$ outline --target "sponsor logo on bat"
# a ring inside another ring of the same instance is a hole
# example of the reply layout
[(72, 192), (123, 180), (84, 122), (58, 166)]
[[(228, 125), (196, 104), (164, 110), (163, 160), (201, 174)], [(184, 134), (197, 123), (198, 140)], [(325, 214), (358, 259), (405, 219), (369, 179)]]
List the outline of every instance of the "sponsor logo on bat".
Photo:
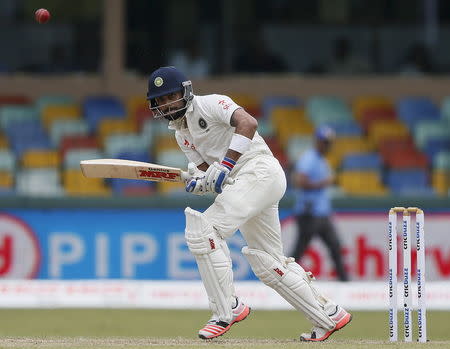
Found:
[(138, 174), (139, 178), (141, 178), (159, 180), (176, 181), (179, 177), (179, 173), (175, 172), (171, 172), (170, 170), (160, 169), (154, 169), (150, 168), (148, 169), (140, 169), (138, 170)]

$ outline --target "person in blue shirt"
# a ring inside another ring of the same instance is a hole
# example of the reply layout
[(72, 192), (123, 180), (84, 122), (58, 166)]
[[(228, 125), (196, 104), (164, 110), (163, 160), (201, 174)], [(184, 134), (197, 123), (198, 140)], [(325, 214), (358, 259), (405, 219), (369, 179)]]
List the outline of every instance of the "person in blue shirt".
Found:
[(315, 133), (315, 146), (304, 152), (295, 165), (292, 180), (293, 184), (296, 189), (296, 201), (294, 209), (299, 230), (298, 237), (294, 252), (294, 257), (298, 260), (302, 257), (312, 238), (317, 234), (323, 241), (329, 250), (330, 254), (335, 265), (338, 277), (342, 281), (348, 281), (348, 276), (343, 264), (340, 249), (340, 243), (336, 231), (330, 218), (332, 211), (330, 195), (328, 188), (334, 183), (334, 177), (325, 157), (330, 148), (335, 137), (335, 133), (333, 129), (325, 125), (318, 128)]

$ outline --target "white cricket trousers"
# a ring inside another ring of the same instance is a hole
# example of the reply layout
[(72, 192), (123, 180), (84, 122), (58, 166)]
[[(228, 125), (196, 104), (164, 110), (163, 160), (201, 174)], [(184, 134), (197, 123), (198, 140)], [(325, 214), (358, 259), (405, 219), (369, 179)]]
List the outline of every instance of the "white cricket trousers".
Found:
[(265, 251), (276, 258), (283, 255), (278, 207), (279, 202), (286, 190), (286, 179), (285, 174), (277, 159), (271, 155), (259, 155), (243, 164), (234, 176), (235, 183), (224, 187), (223, 192), (217, 196), (214, 202), (204, 213), (223, 238), (229, 238), (239, 229), (246, 241), (249, 248)]

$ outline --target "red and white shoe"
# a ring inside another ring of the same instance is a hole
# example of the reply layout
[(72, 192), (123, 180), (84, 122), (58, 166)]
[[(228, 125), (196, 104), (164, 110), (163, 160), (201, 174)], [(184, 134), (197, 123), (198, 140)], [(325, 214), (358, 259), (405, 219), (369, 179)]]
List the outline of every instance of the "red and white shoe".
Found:
[(352, 319), (352, 315), (346, 311), (346, 310), (339, 306), (338, 305), (335, 314), (329, 316), (337, 325), (331, 330), (327, 330), (323, 328), (319, 327), (314, 327), (311, 331), (311, 333), (303, 333), (300, 337), (300, 341), (323, 341), (327, 339), (330, 335), (339, 330), (348, 324)]
[(232, 321), (229, 323), (212, 318), (207, 323), (199, 332), (199, 337), (202, 339), (210, 339), (218, 337), (224, 334), (230, 329), (232, 325), (243, 320), (250, 314), (251, 308), (243, 303), (240, 299), (237, 298), (238, 304), (233, 310), (232, 308), (233, 317)]

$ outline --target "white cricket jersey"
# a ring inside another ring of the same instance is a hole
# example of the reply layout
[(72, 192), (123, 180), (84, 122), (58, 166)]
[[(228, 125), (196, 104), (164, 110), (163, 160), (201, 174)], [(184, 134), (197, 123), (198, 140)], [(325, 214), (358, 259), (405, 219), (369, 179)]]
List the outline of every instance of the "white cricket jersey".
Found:
[[(187, 128), (181, 127), (177, 127), (175, 122), (169, 122), (169, 128), (175, 128), (175, 135), (178, 144), (185, 154), (190, 162), (194, 162), (197, 166), (204, 162), (210, 164), (215, 161), (220, 163), (229, 148), (230, 143), (235, 130), (230, 124), (230, 120), (232, 115), (235, 110), (241, 107), (235, 103), (232, 99), (224, 95), (213, 94), (204, 96), (194, 96), (191, 104), (186, 112), (186, 120)], [(240, 157), (233, 172), (237, 171), (240, 165), (260, 154), (272, 155), (271, 151), (261, 136), (255, 131), (250, 148)]]

